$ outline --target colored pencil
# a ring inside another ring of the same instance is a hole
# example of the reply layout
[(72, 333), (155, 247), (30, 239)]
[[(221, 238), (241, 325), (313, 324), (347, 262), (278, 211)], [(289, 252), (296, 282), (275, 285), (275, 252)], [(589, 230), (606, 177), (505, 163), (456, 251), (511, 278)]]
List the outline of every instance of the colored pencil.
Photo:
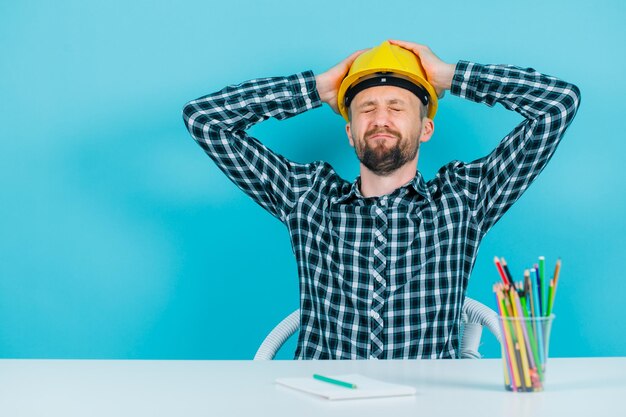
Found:
[(539, 280), (541, 283), (541, 287), (539, 288), (541, 291), (541, 313), (545, 315), (548, 310), (548, 286), (546, 282), (546, 258), (543, 256), (539, 256)]
[(530, 271), (531, 282), (532, 284), (534, 279), (534, 285), (532, 285), (532, 292), (534, 300), (534, 304), (533, 308), (535, 317), (539, 317), (541, 316), (540, 305), (540, 300), (539, 295), (538, 286), (535, 279), (536, 274), (535, 271), (536, 271), (533, 267)]
[(524, 326), (522, 326), (520, 320), (522, 316), (522, 312), (518, 310), (517, 306), (520, 301), (516, 299), (517, 295), (517, 291), (513, 288), (509, 293), (512, 311), (514, 312), (513, 320), (513, 324), (515, 328), (517, 342), (516, 346), (519, 350), (519, 354), (521, 358), (522, 373), (524, 378), (525, 387), (529, 389), (532, 387), (528, 357), (525, 340), (527, 339), (524, 335)]
[(543, 315), (544, 311), (545, 311), (543, 307), (543, 300), (542, 285), (540, 277), (539, 269), (539, 265), (535, 264), (533, 269), (535, 273), (535, 274), (534, 278), (537, 286), (537, 303), (539, 308), (538, 309), (538, 317)]
[[(534, 368), (537, 372), (537, 376), (541, 381), (543, 372), (542, 373), (542, 368), (540, 365), (540, 360), (539, 351), (535, 335), (537, 326), (534, 320), (526, 320), (527, 329), (527, 333), (529, 338), (529, 342), (531, 349), (534, 361)], [(521, 299), (524, 308), (526, 308), (526, 299)], [(525, 318), (529, 319), (532, 318), (530, 314), (525, 313)]]
[(557, 288), (558, 280), (560, 274), (561, 264), (561, 260), (558, 258), (555, 269), (554, 276), (550, 285), (551, 294), (549, 298), (548, 309), (546, 316), (550, 316), (552, 313), (553, 306)]
[[(511, 366), (511, 362), (506, 358), (509, 354), (509, 345), (505, 336), (504, 324), (502, 319), (500, 319), (502, 336), (503, 352), (502, 359), (504, 363), (504, 369), (505, 385), (513, 387), (513, 372)], [(500, 317), (505, 317), (505, 313), (500, 299), (499, 289), (497, 287), (498, 284), (494, 284), (493, 289), (494, 295), (496, 299), (496, 303), (498, 311)]]
[(504, 272), (507, 278), (509, 285), (513, 285), (513, 278), (511, 274), (506, 261), (504, 257), (502, 257), (501, 260), (501, 264)]
[(506, 275), (498, 258), (499, 257), (494, 257), (494, 262), (498, 271), (499, 272), (503, 282), (507, 285), (510, 285), (510, 281), (509, 283), (508, 278)]
[(534, 317), (535, 314), (534, 309), (534, 303), (535, 303), (533, 295), (532, 284), (530, 278), (530, 274), (529, 270), (525, 270), (524, 273), (525, 289), (527, 297), (528, 303), (529, 312), (531, 317)]
[(502, 290), (495, 291), (499, 301), (501, 317), (503, 317), (502, 322), (502, 331), (505, 342), (509, 360), (508, 362), (511, 366), (512, 383), (511, 384), (513, 390), (517, 391), (518, 387), (521, 387), (521, 381), (517, 365), (516, 354), (514, 349), (513, 340), (507, 319), (506, 318), (507, 316), (505, 299)]

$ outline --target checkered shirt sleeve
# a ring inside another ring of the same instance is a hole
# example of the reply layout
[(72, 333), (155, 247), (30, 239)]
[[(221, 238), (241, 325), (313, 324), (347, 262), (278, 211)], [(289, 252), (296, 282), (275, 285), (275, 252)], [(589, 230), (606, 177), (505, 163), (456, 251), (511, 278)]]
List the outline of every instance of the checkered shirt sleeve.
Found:
[(282, 120), (321, 105), (315, 85), (315, 77), (311, 71), (286, 77), (276, 77), (251, 80), (238, 85), (229, 86), (216, 93), (204, 96), (188, 103), (183, 109), (183, 118), (191, 135), (229, 179), (261, 206), (283, 222), (301, 194), (309, 190), (316, 174), (320, 169), (321, 163), (300, 164), (293, 162), (274, 152), (246, 133), (251, 126), (271, 117)]
[(470, 100), (492, 106), (498, 103), (507, 109), (515, 111), (524, 117), (524, 121), (502, 139), (500, 143), (489, 155), (469, 163), (456, 162), (447, 173), (464, 194), (482, 233), (485, 234), (520, 196), (543, 169), (552, 156), (565, 131), (575, 116), (580, 103), (580, 91), (576, 86), (550, 76), (544, 75), (531, 68), (524, 69), (513, 66), (499, 65), (483, 65), (461, 61), (457, 64), (451, 93)]

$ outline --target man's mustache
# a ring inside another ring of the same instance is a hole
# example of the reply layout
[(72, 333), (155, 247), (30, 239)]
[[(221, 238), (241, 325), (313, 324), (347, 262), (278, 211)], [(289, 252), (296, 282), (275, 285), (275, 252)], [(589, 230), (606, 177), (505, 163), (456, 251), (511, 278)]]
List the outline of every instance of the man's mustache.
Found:
[(364, 136), (364, 139), (369, 139), (374, 136), (380, 134), (382, 134), (389, 135), (398, 139), (401, 139), (401, 134), (398, 132), (388, 128), (384, 128), (377, 127), (379, 128), (374, 128), (366, 132)]

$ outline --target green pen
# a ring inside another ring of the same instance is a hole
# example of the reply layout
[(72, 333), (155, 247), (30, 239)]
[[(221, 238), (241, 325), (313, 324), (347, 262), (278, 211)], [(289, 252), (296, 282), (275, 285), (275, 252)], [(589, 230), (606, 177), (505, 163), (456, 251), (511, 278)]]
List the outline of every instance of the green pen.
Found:
[(321, 381), (333, 384), (347, 388), (355, 389), (357, 388), (356, 384), (354, 384), (347, 382), (323, 376), (318, 374), (313, 374), (313, 378)]

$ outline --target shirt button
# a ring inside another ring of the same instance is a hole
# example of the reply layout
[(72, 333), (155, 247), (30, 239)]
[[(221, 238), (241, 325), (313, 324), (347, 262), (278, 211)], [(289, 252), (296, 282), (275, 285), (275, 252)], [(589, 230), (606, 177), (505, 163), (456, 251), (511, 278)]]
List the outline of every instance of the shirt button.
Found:
[(304, 95), (307, 91), (306, 87), (302, 87), (301, 90), (301, 91)]
[(384, 237), (383, 235), (379, 235), (377, 238), (377, 239), (379, 242), (383, 242), (384, 241)]
[(310, 105), (311, 103), (311, 101), (308, 97), (305, 101), (307, 105)]
[(380, 205), (383, 206), (387, 205), (386, 204), (386, 199), (384, 199), (380, 201)]
[(371, 311), (371, 317), (375, 319), (379, 319), (380, 317), (380, 315), (375, 311)]

